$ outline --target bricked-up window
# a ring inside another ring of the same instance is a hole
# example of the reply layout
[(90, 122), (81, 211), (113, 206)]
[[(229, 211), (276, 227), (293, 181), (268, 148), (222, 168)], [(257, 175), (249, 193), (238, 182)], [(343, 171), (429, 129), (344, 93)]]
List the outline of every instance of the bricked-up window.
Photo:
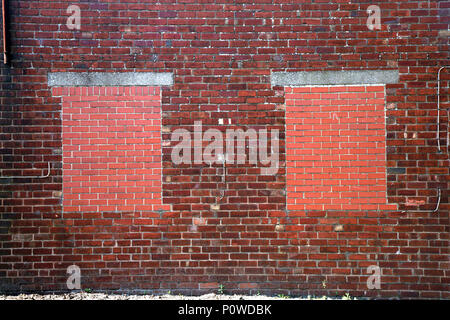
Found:
[(160, 210), (161, 206), (161, 124), (160, 87), (122, 87), (77, 87), (53, 88), (53, 96), (62, 96), (63, 156), (63, 200), (64, 212), (142, 211)]
[(285, 88), (286, 98), (287, 204), (288, 210), (373, 210), (396, 209), (396, 205), (387, 205), (386, 166), (385, 95), (383, 86), (351, 85), (353, 86), (318, 86)]

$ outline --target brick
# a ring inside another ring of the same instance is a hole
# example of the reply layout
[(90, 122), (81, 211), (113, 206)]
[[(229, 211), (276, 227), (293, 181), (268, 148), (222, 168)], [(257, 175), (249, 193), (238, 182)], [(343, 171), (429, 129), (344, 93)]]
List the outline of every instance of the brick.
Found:
[[(63, 207), (64, 212), (70, 212), (75, 208), (84, 212), (110, 210), (108, 211), (135, 210), (152, 210), (151, 204), (161, 205), (160, 192), (140, 193), (143, 188), (138, 186), (143, 182), (146, 186), (154, 181), (161, 186), (161, 175), (153, 175), (153, 169), (141, 169), (135, 158), (131, 155), (139, 150), (151, 149), (155, 151), (156, 157), (149, 158), (146, 164), (157, 168), (161, 167), (160, 157), (161, 151), (160, 128), (151, 126), (152, 122), (148, 112), (153, 112), (157, 117), (160, 113), (158, 109), (151, 110), (134, 107), (126, 102), (91, 103), (91, 101), (101, 101), (116, 100), (111, 94), (132, 94), (122, 96), (122, 101), (133, 99), (135, 107), (145, 100), (154, 100), (159, 101), (159, 96), (133, 96), (133, 94), (141, 94), (143, 87), (110, 87), (100, 96), (100, 90), (89, 87), (79, 87), (65, 92), (85, 93), (94, 95), (80, 96), (80, 103), (65, 99), (63, 105), (63, 126), (70, 127), (72, 131), (78, 131), (77, 139), (67, 140), (70, 134), (63, 134), (63, 150), (75, 145), (81, 150), (85, 150), (90, 152), (82, 152), (64, 153), (63, 162), (68, 164), (65, 168), (64, 177), (67, 181), (86, 180), (82, 177), (88, 178), (92, 183), (86, 188), (73, 188), (69, 185), (63, 185), (63, 192), (64, 196)], [(138, 136), (142, 132), (144, 127), (147, 134), (154, 138), (144, 144), (144, 140)], [(108, 170), (91, 170), (99, 160)], [(112, 132), (123, 132), (128, 138), (116, 138)], [(123, 170), (117, 165), (125, 160), (129, 169)], [(92, 133), (97, 131), (101, 133), (102, 138), (93, 139)], [(74, 156), (76, 160), (85, 164), (81, 167), (72, 162)], [(148, 92), (155, 92), (155, 87), (143, 88)], [(77, 119), (78, 121), (68, 124), (64, 119)], [(112, 186), (119, 186), (127, 180), (126, 188), (118, 188)], [(75, 103), (79, 103), (81, 108), (74, 111), (73, 107)], [(110, 187), (102, 182), (108, 181), (115, 181)], [(85, 122), (79, 120), (92, 118), (97, 121)], [(148, 120), (139, 121), (146, 115)], [(106, 125), (109, 133), (103, 131)], [(111, 152), (108, 150), (120, 150), (120, 152)], [(116, 119), (110, 123), (106, 119)], [(76, 167), (80, 170), (71, 170)], [(91, 200), (87, 202), (78, 200)]]
[[(287, 137), (286, 147), (288, 159), (287, 163), (288, 185), (311, 186), (286, 193), (288, 198), (295, 199), (295, 203), (304, 203), (304, 210), (332, 210), (377, 209), (379, 204), (387, 204), (387, 187), (382, 178), (386, 175), (385, 163), (381, 162), (377, 168), (374, 163), (358, 161), (360, 156), (375, 154), (385, 159), (385, 148), (377, 148), (375, 143), (366, 143), (362, 142), (350, 144), (342, 142), (326, 145), (318, 138), (322, 136), (325, 143), (331, 136), (338, 135), (340, 140), (348, 136), (348, 140), (356, 141), (352, 136), (358, 136), (359, 140), (364, 141), (369, 138), (378, 137), (384, 140), (385, 130), (367, 131), (346, 130), (334, 131), (323, 125), (324, 120), (329, 119), (336, 125), (347, 123), (352, 119), (356, 123), (363, 123), (370, 118), (382, 125), (384, 122), (384, 115), (375, 111), (359, 112), (361, 105), (348, 106), (346, 117), (340, 117), (335, 114), (341, 109), (339, 105), (333, 107), (326, 113), (318, 115), (318, 121), (309, 121), (310, 112), (305, 112), (306, 118), (302, 116), (303, 114), (295, 102), (313, 98), (308, 92), (328, 92), (328, 87), (312, 87), (304, 93), (297, 93), (292, 99), (294, 104), (287, 104), (286, 113), (286, 118), (290, 119), (289, 123), (300, 124), (308, 122), (311, 126), (302, 128), (302, 134), (305, 138), (310, 136), (319, 143), (299, 145), (290, 142), (291, 134), (296, 134), (300, 128), (288, 129), (286, 133)], [(341, 87), (341, 92), (332, 87), (335, 94), (345, 99), (369, 98), (366, 88), (371, 88), (370, 92), (383, 93), (384, 87), (378, 87), (378, 92), (374, 91), (374, 87)], [(310, 157), (305, 157), (305, 161), (299, 161), (289, 157), (290, 154), (294, 155), (298, 147), (303, 151), (307, 148), (318, 156)], [(339, 154), (330, 161), (325, 161), (325, 148), (331, 148), (331, 152)], [(289, 174), (295, 172), (297, 168), (303, 168), (304, 172), (314, 176), (300, 175), (290, 178)], [(328, 97), (322, 94), (321, 99), (317, 100), (317, 104), (321, 109), (323, 106), (322, 101), (326, 104)], [(334, 187), (349, 186), (349, 192), (332, 191)], [(360, 185), (367, 185), (372, 186), (365, 192), (357, 192)], [(380, 168), (380, 175), (365, 175), (364, 172), (372, 172)], [(346, 167), (349, 167), (349, 176), (338, 173)], [(326, 167), (332, 168), (329, 174), (325, 175), (321, 174)], [(298, 210), (302, 208), (294, 205), (293, 209), (288, 202), (287, 209)], [(370, 107), (371, 102), (367, 101), (363, 106)], [(374, 205), (364, 204), (368, 201)], [(355, 92), (350, 94), (345, 92)]]
[[(149, 290), (153, 293), (199, 294), (216, 291), (220, 283), (231, 293), (287, 294), (297, 296), (328, 294), (392, 298), (448, 299), (448, 255), (448, 205), (449, 148), (445, 149), (448, 126), (448, 69), (441, 70), (440, 153), (436, 144), (437, 71), (449, 58), (447, 37), (449, 1), (383, 1), (382, 30), (371, 31), (365, 27), (368, 3), (262, 1), (218, 4), (189, 1), (147, 4), (142, 1), (81, 1), (82, 30), (70, 30), (65, 26), (67, 1), (11, 1), (7, 1), (10, 16), (8, 45), (9, 63), (0, 65), (0, 175), (45, 175), (48, 162), (52, 168), (47, 178), (0, 179), (0, 281), (13, 291), (66, 291), (67, 266), (78, 263), (83, 273), (83, 287), (106, 290)], [(191, 130), (195, 120), (202, 120), (205, 127), (279, 128), (280, 132), (280, 170), (276, 176), (261, 175), (261, 165), (229, 165), (224, 172), (222, 166), (172, 164), (170, 133), (179, 128)], [(369, 70), (399, 70), (400, 82), (383, 86), (341, 85), (317, 88), (271, 86), (271, 72)], [(121, 88), (91, 87), (83, 88), (47, 87), (47, 75), (51, 72), (122, 72), (132, 70), (138, 72), (172, 72), (173, 86)], [(367, 290), (367, 266), (374, 264), (383, 268), (381, 290)], [(316, 198), (291, 197), (305, 193), (318, 194)], [(438, 210), (434, 213), (438, 200), (438, 188), (442, 193)], [(64, 206), (64, 201), (88, 201)], [(333, 231), (336, 225), (342, 225), (343, 231)], [(54, 196), (66, 190), (63, 199)], [(398, 25), (409, 25), (404, 31)]]

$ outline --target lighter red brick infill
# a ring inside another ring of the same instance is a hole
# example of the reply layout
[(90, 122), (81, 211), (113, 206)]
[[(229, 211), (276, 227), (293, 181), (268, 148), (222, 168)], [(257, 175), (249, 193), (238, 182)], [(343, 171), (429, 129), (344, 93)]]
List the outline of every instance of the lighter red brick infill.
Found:
[(71, 88), (53, 88), (53, 96), (62, 96), (63, 102), (62, 122), (63, 130), (63, 202), (64, 212), (144, 211), (158, 210), (161, 206), (161, 122), (160, 91), (159, 87), (73, 87)]
[(323, 87), (308, 87), (286, 88), (286, 104), (287, 206), (288, 210), (381, 210), (396, 209), (396, 205), (387, 205), (386, 182), (386, 143), (384, 86), (325, 86)]

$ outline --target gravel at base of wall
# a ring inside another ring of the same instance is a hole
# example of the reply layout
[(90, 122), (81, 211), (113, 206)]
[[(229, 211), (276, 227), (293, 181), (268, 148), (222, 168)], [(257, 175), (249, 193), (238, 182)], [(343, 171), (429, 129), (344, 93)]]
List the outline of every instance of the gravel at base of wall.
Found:
[(355, 299), (345, 296), (341, 298), (337, 297), (333, 298), (324, 296), (322, 297), (300, 297), (296, 298), (284, 297), (274, 297), (259, 295), (245, 296), (247, 295), (221, 295), (212, 293), (199, 296), (168, 295), (144, 295), (122, 294), (87, 293), (83, 292), (78, 293), (56, 294), (31, 294), (9, 295), (0, 295), (0, 300), (283, 300), (287, 299), (294, 300), (344, 300)]

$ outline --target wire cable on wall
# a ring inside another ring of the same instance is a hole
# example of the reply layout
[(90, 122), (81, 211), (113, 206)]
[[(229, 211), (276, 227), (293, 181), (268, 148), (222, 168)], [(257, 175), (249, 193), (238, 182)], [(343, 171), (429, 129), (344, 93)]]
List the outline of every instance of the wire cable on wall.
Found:
[(5, 179), (9, 179), (28, 178), (46, 178), (50, 176), (51, 166), (49, 161), (48, 164), (48, 170), (47, 174), (38, 176), (0, 176), (0, 178)]
[[(437, 103), (437, 113), (438, 111), (437, 118), (437, 131), (436, 136), (438, 144), (438, 151), (441, 152), (442, 152), (440, 141), (440, 74), (443, 69), (448, 68), (450, 67), (450, 66), (443, 66), (439, 69), (438, 74), (438, 78), (437, 80), (438, 84)], [(447, 138), (446, 140), (446, 149), (447, 151), (448, 143)]]

